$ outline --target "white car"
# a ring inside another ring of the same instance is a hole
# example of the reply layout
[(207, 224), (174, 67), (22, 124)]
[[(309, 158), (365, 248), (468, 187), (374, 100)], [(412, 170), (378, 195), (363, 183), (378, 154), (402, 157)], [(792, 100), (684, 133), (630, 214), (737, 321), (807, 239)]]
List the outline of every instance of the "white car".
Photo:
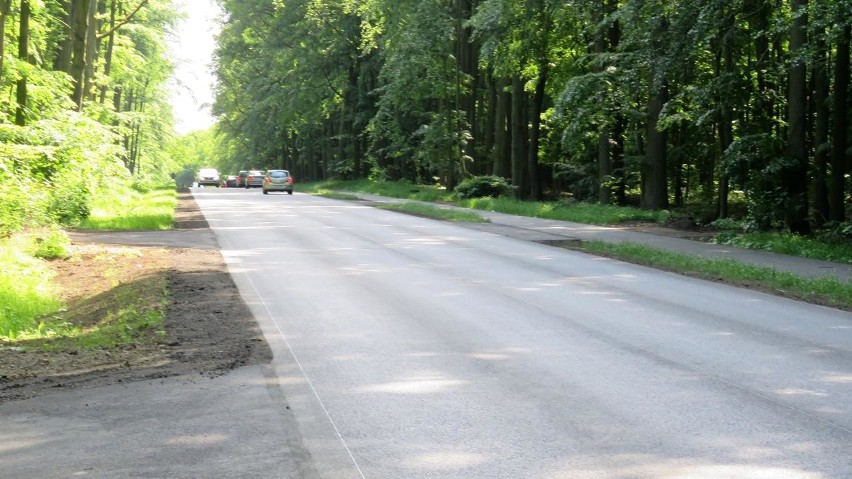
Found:
[(214, 168), (203, 168), (198, 171), (196, 182), (199, 186), (206, 185), (212, 185), (218, 187), (220, 184), (220, 176), (218, 171)]

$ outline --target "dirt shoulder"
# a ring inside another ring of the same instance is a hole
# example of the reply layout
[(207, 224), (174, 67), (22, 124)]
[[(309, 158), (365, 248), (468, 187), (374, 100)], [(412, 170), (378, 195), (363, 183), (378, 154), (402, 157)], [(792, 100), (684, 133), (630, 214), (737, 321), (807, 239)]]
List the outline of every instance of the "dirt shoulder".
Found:
[(65, 320), (81, 326), (96, 324), (121, 307), (145, 307), (133, 302), (137, 292), (166, 287), (168, 292), (164, 335), (151, 334), (137, 346), (112, 349), (85, 350), (61, 348), (55, 351), (42, 351), (27, 343), (10, 346), (0, 342), (0, 403), (69, 389), (94, 387), (125, 382), (181, 375), (215, 377), (241, 366), (269, 362), (272, 355), (254, 318), (242, 299), (217, 248), (209, 246), (209, 228), (191, 194), (184, 192), (179, 194), (175, 231), (162, 232), (162, 245), (149, 239), (158, 233), (74, 233), (70, 259), (52, 262), (56, 283), (67, 306), (62, 315)]

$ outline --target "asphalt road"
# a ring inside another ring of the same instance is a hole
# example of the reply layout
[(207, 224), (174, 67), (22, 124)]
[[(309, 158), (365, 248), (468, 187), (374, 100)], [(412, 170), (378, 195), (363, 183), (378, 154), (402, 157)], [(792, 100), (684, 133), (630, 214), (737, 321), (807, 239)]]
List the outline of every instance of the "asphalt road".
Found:
[(729, 479), (847, 479), (852, 476), (852, 315), (845, 313), (603, 259), (475, 229), (307, 195), (262, 195), (258, 190), (204, 189), (195, 192), (242, 294), (256, 316), (276, 357), (268, 367), (247, 367), (215, 379), (183, 377), (75, 391), (0, 405), (0, 477), (379, 479), (427, 478), (502, 479)]
[(274, 349), (277, 381), (292, 410), (315, 475), (324, 478), (746, 478), (837, 479), (852, 477), (852, 315), (845, 313), (603, 259), (455, 225), (308, 195), (268, 195), (240, 190), (202, 190), (196, 194), (240, 288)]

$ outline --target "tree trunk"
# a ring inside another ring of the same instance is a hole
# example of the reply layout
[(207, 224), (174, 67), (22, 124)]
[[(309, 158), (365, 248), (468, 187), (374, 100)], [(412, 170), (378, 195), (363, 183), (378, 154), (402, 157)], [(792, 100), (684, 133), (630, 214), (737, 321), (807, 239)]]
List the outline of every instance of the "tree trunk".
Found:
[[(20, 8), (19, 39), (18, 57), (21, 62), (27, 62), (29, 55), (29, 20), (31, 11), (30, 8), (29, 0), (21, 0)], [(17, 82), (17, 86), (16, 99), (17, 103), (15, 119), (16, 126), (26, 126), (27, 120), (26, 108), (28, 99), (27, 88), (27, 78), (24, 74)]]
[[(115, 41), (115, 25), (117, 9), (117, 0), (112, 0), (110, 3), (109, 35), (107, 41), (107, 47), (104, 58), (104, 77), (109, 78), (111, 71), (113, 53)], [(101, 85), (99, 102), (104, 105), (108, 89), (108, 85)]]
[(652, 89), (647, 106), (647, 145), (643, 170), (642, 207), (648, 209), (665, 209), (669, 207), (667, 183), (667, 137), (666, 132), (658, 130), (657, 126), (660, 114), (664, 105), (667, 101), (668, 91), (665, 81), (660, 84), (654, 80), (655, 75), (652, 74), (652, 80), (650, 84)]
[(61, 38), (56, 50), (56, 55), (53, 65), (53, 70), (60, 71), (71, 74), (71, 64), (73, 37), (72, 27), (74, 19), (74, 10), (75, 6), (73, 0), (61, 0), (59, 3), (66, 15), (62, 19), (62, 33)]
[(11, 5), (11, 0), (0, 0), (0, 84), (3, 84), (4, 68), (5, 44), (5, 38), (6, 24)]
[[(612, 193), (610, 182), (612, 174), (612, 163), (610, 155), (610, 150), (609, 125), (604, 125), (598, 135), (597, 158), (597, 175), (598, 201), (602, 204), (610, 204)], [(609, 33), (608, 29), (603, 26), (604, 16), (606, 12), (607, 0), (602, 0), (598, 10), (596, 10), (594, 17), (599, 29), (596, 33), (596, 38), (591, 51), (598, 56), (603, 56), (607, 51), (607, 38)], [(595, 71), (602, 72), (605, 68), (602, 62), (598, 61), (600, 66)]]
[(848, 112), (848, 91), (850, 83), (850, 37), (852, 37), (852, 28), (847, 24), (837, 44), (835, 65), (833, 110), (834, 109), (831, 163), (831, 173), (829, 199), (830, 220), (840, 222), (845, 221), (845, 173), (850, 170), (847, 156), (849, 123)]
[(84, 85), (83, 98), (90, 100), (94, 100), (92, 90), (95, 74), (95, 67), (98, 55), (100, 42), (97, 37), (97, 32), (99, 29), (99, 24), (103, 21), (98, 19), (100, 16), (98, 10), (101, 3), (99, 0), (91, 0), (89, 8), (89, 14), (86, 44), (86, 66), (84, 74)]
[(616, 203), (621, 206), (627, 205), (627, 187), (625, 171), (626, 167), (625, 160), (625, 141), (624, 134), (627, 126), (625, 117), (620, 114), (616, 116), (613, 130), (612, 153), (612, 158), (613, 176), (615, 180), (615, 191)]
[[(724, 59), (724, 68), (721, 64), (723, 60), (717, 56), (716, 65), (717, 76), (721, 78), (723, 67), (725, 76), (729, 78), (733, 77), (735, 67), (734, 60), (734, 39), (736, 24), (735, 14), (731, 11), (724, 20), (720, 35), (720, 45), (722, 50), (721, 54)], [(718, 131), (720, 151), (720, 157), (724, 158), (725, 153), (734, 140), (733, 125), (734, 113), (727, 99), (719, 97), (720, 109), (718, 127)], [(719, 181), (716, 218), (728, 218), (729, 196), (729, 177), (723, 170), (719, 175)]]
[(544, 109), (545, 91), (548, 73), (547, 60), (543, 59), (539, 66), (539, 73), (533, 98), (532, 111), (530, 112), (531, 118), (530, 139), (528, 157), (528, 174), (530, 189), (530, 199), (537, 201), (542, 200), (542, 194), (538, 168), (539, 168), (539, 148), (541, 132), (541, 116)]
[(813, 184), (814, 198), (814, 206), (817, 213), (816, 221), (820, 226), (830, 217), (828, 198), (828, 191), (827, 178), (830, 149), (828, 137), (830, 126), (829, 122), (830, 108), (828, 99), (829, 91), (829, 83), (827, 69), (827, 47), (824, 36), (826, 32), (822, 29), (815, 40), (816, 49), (813, 73), (813, 112), (815, 119), (814, 139), (815, 159)]
[(807, 47), (807, 18), (806, 14), (807, 0), (792, 0), (792, 10), (794, 17), (790, 32), (790, 61), (788, 99), (788, 131), (787, 154), (795, 162), (783, 178), (787, 195), (784, 211), (786, 224), (793, 233), (809, 234), (807, 185), (808, 179), (807, 124), (807, 71), (805, 62), (798, 58)]
[(500, 78), (496, 80), (496, 104), (494, 121), (493, 125), (494, 133), (493, 164), (493, 174), (505, 178), (512, 178), (512, 166), (511, 161), (512, 143), (509, 128), (511, 124), (511, 113), (512, 95), (507, 90), (510, 84), (508, 80), (504, 78)]
[(86, 47), (88, 34), (89, 20), (89, 9), (91, 2), (97, 0), (74, 0), (73, 12), (72, 35), (72, 56), (70, 72), (74, 86), (72, 97), (78, 111), (82, 111), (83, 104), (86, 63)]
[(517, 192), (521, 198), (527, 198), (529, 194), (529, 184), (526, 175), (526, 164), (528, 156), (528, 132), (527, 123), (528, 119), (526, 95), (523, 79), (517, 75), (512, 78), (511, 131), (512, 152), (511, 159), (512, 184), (517, 187)]

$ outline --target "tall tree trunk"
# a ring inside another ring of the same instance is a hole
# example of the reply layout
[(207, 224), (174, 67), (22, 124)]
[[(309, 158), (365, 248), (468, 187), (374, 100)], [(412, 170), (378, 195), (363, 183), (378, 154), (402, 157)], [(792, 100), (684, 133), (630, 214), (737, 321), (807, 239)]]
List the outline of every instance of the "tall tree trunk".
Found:
[(845, 221), (845, 173), (850, 170), (848, 160), (847, 150), (849, 146), (848, 141), (849, 122), (848, 111), (848, 92), (850, 84), (850, 37), (852, 37), (852, 28), (847, 25), (837, 43), (835, 65), (833, 111), (834, 109), (831, 163), (831, 175), (829, 195), (830, 220), (838, 222)]
[(816, 221), (820, 225), (830, 217), (828, 198), (828, 191), (827, 178), (830, 149), (828, 137), (830, 126), (829, 120), (830, 108), (828, 99), (829, 91), (829, 84), (827, 68), (828, 53), (823, 30), (817, 33), (815, 57), (813, 72), (813, 114), (815, 118), (814, 140), (815, 156), (813, 185), (814, 197), (814, 206), (817, 213)]
[(658, 129), (658, 120), (663, 107), (668, 99), (668, 90), (665, 80), (660, 84), (654, 79), (655, 75), (652, 74), (651, 88), (652, 88), (647, 107), (647, 144), (643, 172), (642, 207), (648, 209), (665, 209), (669, 207), (667, 181), (667, 133)]
[(0, 84), (3, 84), (4, 68), (5, 44), (5, 36), (7, 18), (10, 12), (11, 0), (0, 0)]
[(98, 0), (91, 0), (89, 8), (89, 14), (86, 44), (86, 65), (84, 73), (84, 85), (83, 98), (90, 100), (94, 100), (92, 90), (95, 74), (95, 70), (100, 42), (97, 36), (97, 32), (99, 29), (99, 24), (103, 21), (98, 19), (100, 16), (98, 11), (99, 7), (102, 3)]
[(523, 79), (519, 75), (515, 75), (512, 79), (511, 130), (512, 153), (511, 158), (512, 184), (517, 187), (517, 192), (521, 198), (527, 198), (529, 194), (529, 184), (526, 175), (526, 166), (528, 155), (528, 130), (527, 123), (528, 119), (526, 95)]
[(787, 154), (795, 163), (784, 176), (783, 181), (786, 187), (787, 196), (784, 209), (785, 222), (792, 232), (802, 234), (810, 233), (810, 226), (808, 220), (808, 197), (807, 193), (808, 179), (807, 124), (807, 70), (805, 62), (799, 58), (807, 47), (807, 0), (792, 0), (793, 20), (790, 31), (790, 61), (788, 99), (788, 131)]
[(532, 101), (530, 136), (528, 158), (527, 162), (529, 183), (530, 187), (529, 198), (533, 200), (538, 201), (542, 199), (542, 192), (539, 175), (539, 148), (541, 132), (541, 116), (544, 109), (545, 91), (548, 73), (547, 60), (543, 58), (539, 66), (539, 73)]
[(73, 31), (72, 27), (74, 20), (74, 13), (75, 3), (71, 0), (60, 0), (58, 3), (62, 6), (62, 10), (65, 14), (62, 20), (62, 33), (61, 38), (56, 50), (56, 54), (53, 65), (54, 70), (71, 74), (72, 45), (73, 43)]
[[(109, 32), (107, 40), (107, 46), (104, 58), (104, 77), (108, 78), (111, 74), (112, 60), (115, 42), (115, 27), (117, 8), (117, 0), (111, 0), (110, 5)], [(109, 88), (105, 83), (100, 89), (100, 95), (99, 102), (103, 105), (106, 101), (106, 96)]]
[[(722, 60), (717, 55), (717, 74), (720, 78), (724, 69), (724, 75), (728, 78), (732, 78), (734, 73), (734, 40), (736, 24), (735, 13), (730, 11), (724, 20), (720, 33), (720, 45), (722, 50), (721, 55), (724, 60), (724, 67), (721, 64)], [(733, 126), (734, 114), (732, 107), (726, 98), (719, 98), (720, 108), (718, 127), (720, 155), (723, 159), (725, 153), (734, 140)], [(723, 170), (719, 175), (719, 181), (716, 218), (728, 218), (729, 196), (729, 177)]]
[[(21, 0), (20, 8), (19, 39), (18, 57), (21, 62), (27, 62), (29, 55), (29, 20), (31, 11), (30, 8), (29, 0)], [(17, 103), (15, 119), (16, 126), (25, 126), (27, 122), (26, 110), (28, 97), (27, 88), (27, 76), (23, 74), (17, 82), (17, 88), (16, 97)]]
[(615, 180), (615, 192), (616, 204), (623, 206), (627, 205), (627, 189), (625, 155), (625, 141), (624, 134), (627, 127), (625, 116), (620, 114), (616, 116), (613, 130), (612, 153), (613, 176)]
[(510, 84), (509, 80), (502, 77), (496, 80), (496, 104), (494, 121), (493, 125), (494, 133), (493, 164), (493, 174), (505, 178), (512, 178), (512, 166), (511, 159), (512, 145), (510, 129), (511, 121), (511, 113), (512, 95), (508, 90)]
[[(669, 207), (667, 177), (667, 136), (665, 132), (658, 129), (659, 116), (665, 104), (668, 100), (668, 85), (665, 72), (656, 64), (656, 58), (651, 58), (648, 82), (649, 95), (647, 105), (647, 145), (642, 172), (641, 207), (648, 209), (665, 209)], [(664, 44), (668, 29), (668, 19), (661, 18), (654, 29), (655, 37), (651, 49), (651, 53), (664, 51)]]
[[(598, 201), (602, 204), (610, 204), (612, 193), (610, 182), (612, 174), (612, 163), (610, 155), (610, 142), (609, 125), (603, 125), (601, 130), (598, 135), (597, 158), (597, 175)], [(592, 52), (598, 56), (603, 56), (607, 51), (607, 40), (609, 29), (605, 27), (603, 23), (607, 12), (606, 8), (609, 2), (606, 0), (601, 0), (601, 4), (596, 6), (598, 7), (594, 14), (594, 19), (599, 28), (596, 34), (595, 41), (592, 47)], [(599, 73), (604, 71), (605, 67), (602, 61), (598, 61), (598, 66), (596, 69)]]
[(71, 77), (74, 84), (72, 98), (78, 111), (82, 111), (85, 85), (86, 55), (86, 48), (89, 24), (89, 10), (91, 3), (97, 0), (73, 0), (74, 4), (73, 8), (72, 43)]

